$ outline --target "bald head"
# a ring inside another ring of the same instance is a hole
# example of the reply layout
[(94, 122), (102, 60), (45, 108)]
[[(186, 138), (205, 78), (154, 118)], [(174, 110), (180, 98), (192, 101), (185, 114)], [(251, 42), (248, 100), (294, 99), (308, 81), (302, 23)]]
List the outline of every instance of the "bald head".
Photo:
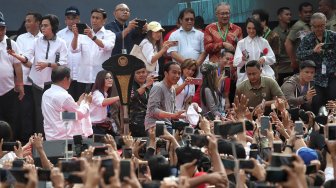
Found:
[(121, 3), (123, 4), (118, 4), (115, 8), (114, 12), (114, 16), (117, 21), (123, 24), (129, 19), (130, 15), (130, 11), (129, 7), (125, 4)]

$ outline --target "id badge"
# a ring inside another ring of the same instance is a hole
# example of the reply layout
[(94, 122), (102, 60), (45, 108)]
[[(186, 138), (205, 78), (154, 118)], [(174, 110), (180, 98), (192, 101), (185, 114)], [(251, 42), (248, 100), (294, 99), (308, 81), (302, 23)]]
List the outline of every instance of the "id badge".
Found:
[(326, 67), (326, 66), (323, 62), (322, 64), (322, 68), (321, 72), (322, 74), (326, 74), (326, 70), (327, 72)]

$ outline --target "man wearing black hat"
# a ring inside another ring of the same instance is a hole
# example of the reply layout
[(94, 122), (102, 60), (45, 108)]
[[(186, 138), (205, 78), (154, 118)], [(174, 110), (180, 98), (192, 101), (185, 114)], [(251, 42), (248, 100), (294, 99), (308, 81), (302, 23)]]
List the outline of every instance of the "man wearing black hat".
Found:
[(74, 25), (80, 22), (80, 13), (77, 7), (73, 6), (69, 6), (65, 11), (65, 21), (66, 27), (58, 32), (57, 36), (65, 40), (68, 48), (68, 54), (67, 67), (69, 67), (71, 71), (71, 74), (72, 82), (68, 91), (71, 96), (76, 100), (78, 100), (79, 96), (82, 94), (83, 90), (84, 89), (80, 90), (77, 81), (77, 71), (78, 63), (81, 62), (81, 55), (78, 53), (71, 53), (71, 47), (70, 49), (71, 44), (74, 34), (72, 30), (73, 25)]
[(311, 111), (311, 103), (313, 98), (316, 94), (313, 83), (312, 81), (315, 75), (315, 72), (316, 66), (314, 62), (310, 60), (307, 60), (300, 63), (300, 70), (299, 74), (294, 75), (288, 78), (281, 87), (282, 90), (288, 102), (291, 107), (296, 107), (301, 106), (300, 108)]
[[(0, 69), (1, 74), (0, 75), (0, 120), (8, 122), (12, 127), (14, 133), (16, 133), (15, 114), (16, 114), (15, 109), (15, 105), (17, 101), (17, 96), (21, 101), (24, 96), (23, 77), (22, 73), (22, 69), (20, 61), (11, 56), (6, 52), (9, 51), (8, 45), (6, 43), (8, 38), (8, 42), (11, 46), (11, 50), (14, 51), (19, 52), (16, 42), (9, 39), (6, 35), (6, 25), (4, 17), (0, 11), (0, 60), (1, 64)], [(15, 93), (15, 92), (19, 92), (19, 96)]]

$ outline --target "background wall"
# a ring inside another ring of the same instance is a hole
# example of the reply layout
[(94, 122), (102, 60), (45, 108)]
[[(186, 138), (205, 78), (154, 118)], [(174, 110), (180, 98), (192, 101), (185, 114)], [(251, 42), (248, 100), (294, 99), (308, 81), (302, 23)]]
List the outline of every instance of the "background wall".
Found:
[[(155, 20), (161, 22), (162, 25), (174, 25), (179, 12), (182, 8), (189, 7), (194, 8), (196, 15), (202, 15), (205, 19), (206, 23), (214, 22), (214, 8), (218, 2), (222, 2), (225, 1), (231, 3), (232, 17), (232, 22), (238, 23), (245, 21), (246, 17), (250, 15), (253, 9), (258, 8), (263, 8), (269, 11), (272, 21), (276, 21), (276, 10), (282, 6), (287, 6), (292, 9), (293, 19), (297, 19), (298, 15), (297, 10), (300, 3), (304, 2), (304, 0), (194, 0), (129, 0), (57, 0), (0, 0), (0, 11), (4, 14), (9, 31), (16, 31), (21, 25), (24, 19), (25, 15), (28, 11), (34, 11), (39, 12), (43, 15), (48, 13), (58, 15), (61, 23), (60, 29), (64, 27), (64, 9), (70, 6), (74, 5), (78, 7), (81, 13), (81, 21), (89, 24), (90, 9), (99, 7), (105, 9), (108, 13), (108, 22), (112, 20), (113, 16), (112, 14), (115, 6), (120, 3), (125, 3), (131, 8), (131, 19), (136, 17), (150, 21)], [(316, 11), (317, 9), (317, 0), (306, 0), (313, 4)]]

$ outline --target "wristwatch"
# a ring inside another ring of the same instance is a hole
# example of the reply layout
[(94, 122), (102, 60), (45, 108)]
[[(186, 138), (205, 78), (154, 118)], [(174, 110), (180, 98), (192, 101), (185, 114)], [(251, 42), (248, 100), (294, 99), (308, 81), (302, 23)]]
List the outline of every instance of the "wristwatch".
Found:
[(93, 36), (92, 39), (94, 42), (97, 38), (97, 36)]
[(51, 63), (48, 63), (48, 67), (51, 67)]

